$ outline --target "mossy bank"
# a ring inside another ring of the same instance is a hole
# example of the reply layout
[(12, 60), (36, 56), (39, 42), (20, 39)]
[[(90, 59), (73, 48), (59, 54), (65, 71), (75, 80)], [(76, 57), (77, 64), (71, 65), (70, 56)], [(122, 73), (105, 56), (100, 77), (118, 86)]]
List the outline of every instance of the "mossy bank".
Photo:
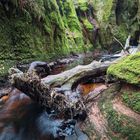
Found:
[(108, 76), (112, 76), (116, 78), (126, 82), (132, 84), (139, 86), (140, 82), (140, 52), (137, 52), (139, 53), (133, 55), (127, 56), (118, 61), (117, 63), (110, 66), (107, 72)]
[(36, 60), (46, 60), (53, 59), (68, 55), (71, 51), (76, 52), (81, 52), (90, 49), (91, 45), (90, 41), (88, 41), (88, 45), (85, 41), (84, 43), (84, 38), (81, 24), (78, 18), (75, 7), (73, 1), (59, 1), (53, 0), (49, 1), (41, 0), (33, 1), (35, 2), (28, 1), (25, 3), (21, 3), (23, 2), (17, 0), (13, 1), (12, 0), (6, 1), (0, 1), (0, 17), (1, 15), (0, 24), (0, 67), (1, 65), (0, 74), (7, 71), (7, 69), (15, 63), (20, 62), (24, 62)]

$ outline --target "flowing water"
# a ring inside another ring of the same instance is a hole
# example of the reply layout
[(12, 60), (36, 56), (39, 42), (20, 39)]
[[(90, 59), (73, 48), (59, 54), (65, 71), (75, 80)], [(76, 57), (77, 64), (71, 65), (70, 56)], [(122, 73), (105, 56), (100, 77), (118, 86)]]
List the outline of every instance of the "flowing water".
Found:
[[(57, 118), (52, 117), (53, 112), (49, 113), (43, 109), (39, 105), (35, 103), (27, 96), (23, 93), (16, 89), (12, 89), (9, 95), (4, 95), (6, 96), (1, 97), (0, 102), (0, 140), (56, 140), (63, 140), (65, 136), (74, 134), (74, 127), (76, 122), (72, 120), (63, 120), (60, 118), (55, 119)], [(82, 92), (83, 97), (92, 91), (99, 91), (103, 89), (105, 84), (101, 83), (97, 83), (93, 82), (95, 83), (82, 83), (78, 86)], [(71, 64), (67, 65), (60, 65), (56, 67), (53, 71), (53, 74), (57, 74), (61, 72), (71, 68), (80, 63), (81, 64), (86, 64), (92, 61), (93, 60), (88, 59), (88, 62), (83, 60), (81, 61), (75, 62)], [(5, 92), (8, 90), (6, 89), (0, 91), (1, 92)]]
[(0, 111), (0, 140), (48, 140), (59, 139), (63, 139), (64, 136), (71, 135), (73, 134), (73, 129), (75, 124), (72, 120), (68, 120), (64, 122), (64, 120), (60, 119), (55, 119), (51, 117), (52, 113), (50, 114), (45, 111), (39, 106), (35, 103), (27, 96), (16, 89), (12, 90), (9, 97), (5, 96), (6, 98), (5, 100), (4, 96), (2, 99), (4, 99), (3, 104)]

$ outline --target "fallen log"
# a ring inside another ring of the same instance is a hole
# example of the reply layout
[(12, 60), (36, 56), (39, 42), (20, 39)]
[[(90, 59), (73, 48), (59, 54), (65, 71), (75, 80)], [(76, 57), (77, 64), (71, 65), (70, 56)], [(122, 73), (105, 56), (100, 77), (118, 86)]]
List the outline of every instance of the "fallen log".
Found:
[(84, 56), (83, 55), (79, 56), (73, 56), (73, 58), (68, 58), (58, 59), (55, 61), (49, 63), (41, 61), (35, 61), (30, 64), (20, 64), (20, 63), (15, 66), (22, 71), (26, 72), (24, 71), (32, 72), (34, 70), (40, 77), (41, 78), (45, 77), (53, 72), (55, 68), (62, 65), (66, 65), (83, 58)]
[(60, 87), (60, 89), (64, 91), (68, 91), (72, 90), (72, 88), (74, 84), (75, 83), (81, 79), (86, 78), (84, 77), (92, 76), (106, 72), (107, 68), (110, 66), (111, 62), (101, 63), (97, 61), (94, 61), (88, 65), (79, 65), (74, 68), (61, 73), (56, 75), (50, 75), (42, 79), (41, 80), (41, 84), (51, 89), (52, 88), (56, 87)]
[[(78, 112), (84, 109), (84, 105), (82, 102), (81, 98), (80, 93), (76, 91), (72, 91), (72, 88), (75, 83), (86, 77), (94, 76), (98, 74), (105, 73), (107, 69), (112, 63), (113, 62), (100, 62), (94, 61), (88, 65), (81, 65), (77, 66), (74, 68), (61, 73), (56, 75), (50, 75), (42, 79), (38, 76), (36, 72), (30, 68), (30, 70), (25, 73), (22, 72), (17, 69), (13, 68), (10, 69), (11, 77), (11, 81), (12, 85), (23, 92), (31, 98), (42, 106), (46, 108), (50, 108), (59, 112), (65, 112), (69, 109), (75, 110), (77, 111), (73, 111), (78, 113)], [(74, 113), (72, 113), (73, 115), (74, 117)]]

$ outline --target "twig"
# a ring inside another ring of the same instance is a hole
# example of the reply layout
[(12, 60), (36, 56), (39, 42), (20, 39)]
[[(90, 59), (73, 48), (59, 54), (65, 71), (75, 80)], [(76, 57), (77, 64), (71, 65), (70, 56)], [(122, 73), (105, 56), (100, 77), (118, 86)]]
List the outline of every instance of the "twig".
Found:
[(119, 43), (124, 51), (127, 51), (128, 54), (130, 54), (128, 50), (124, 48), (124, 45), (115, 37), (113, 37), (115, 40), (116, 41)]

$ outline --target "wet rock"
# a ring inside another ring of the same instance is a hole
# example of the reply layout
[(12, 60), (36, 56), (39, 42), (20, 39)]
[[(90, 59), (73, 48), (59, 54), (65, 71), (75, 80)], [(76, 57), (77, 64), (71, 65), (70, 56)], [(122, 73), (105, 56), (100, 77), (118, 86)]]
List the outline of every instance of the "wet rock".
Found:
[(81, 131), (77, 124), (75, 126), (75, 133), (71, 136), (69, 136), (65, 137), (65, 140), (89, 140), (88, 136)]

